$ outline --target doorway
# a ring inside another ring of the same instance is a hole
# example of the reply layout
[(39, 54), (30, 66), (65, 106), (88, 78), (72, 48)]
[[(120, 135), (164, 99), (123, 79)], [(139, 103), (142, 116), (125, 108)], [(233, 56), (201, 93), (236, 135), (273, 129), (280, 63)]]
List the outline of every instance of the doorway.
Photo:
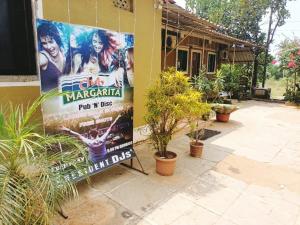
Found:
[(201, 69), (201, 51), (193, 50), (192, 49), (191, 56), (191, 77), (196, 77), (194, 76), (198, 77)]

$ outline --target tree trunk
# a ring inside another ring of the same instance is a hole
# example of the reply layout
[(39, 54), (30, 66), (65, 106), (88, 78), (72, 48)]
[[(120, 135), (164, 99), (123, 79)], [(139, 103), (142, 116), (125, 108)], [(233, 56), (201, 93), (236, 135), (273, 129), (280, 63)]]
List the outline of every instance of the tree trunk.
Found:
[(266, 75), (267, 70), (267, 66), (268, 62), (267, 64), (269, 50), (271, 39), (270, 41), (271, 37), (271, 32), (273, 20), (273, 7), (271, 6), (270, 12), (269, 23), (267, 39), (265, 51), (264, 64), (263, 76), (262, 85), (263, 89), (265, 87)]
[(254, 63), (253, 68), (254, 66), (253, 70), (252, 83), (252, 92), (254, 89), (257, 85), (257, 81), (258, 67), (258, 57), (259, 53), (257, 51), (255, 54)]

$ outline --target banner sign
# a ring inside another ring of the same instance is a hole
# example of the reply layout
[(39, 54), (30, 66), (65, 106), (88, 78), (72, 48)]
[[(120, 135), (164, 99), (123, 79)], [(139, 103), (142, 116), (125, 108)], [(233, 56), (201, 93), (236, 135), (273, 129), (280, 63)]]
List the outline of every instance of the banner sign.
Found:
[(133, 85), (134, 63), (133, 53), (134, 49), (134, 35), (126, 33), (120, 33), (104, 29), (37, 19), (37, 36), (39, 56), (39, 64), (41, 84), (41, 91), (45, 93), (55, 90), (64, 94), (47, 100), (42, 106), (43, 120), (46, 133), (53, 134), (64, 132), (77, 138), (85, 144), (91, 166), (84, 171), (75, 171), (67, 179), (77, 180), (84, 176), (96, 173), (122, 161), (132, 158), (135, 154), (132, 148), (133, 144)]

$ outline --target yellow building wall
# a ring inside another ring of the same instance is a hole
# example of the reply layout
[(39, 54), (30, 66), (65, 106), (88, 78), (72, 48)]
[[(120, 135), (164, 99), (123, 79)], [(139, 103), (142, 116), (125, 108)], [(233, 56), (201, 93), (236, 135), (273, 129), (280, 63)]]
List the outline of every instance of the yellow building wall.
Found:
[[(8, 108), (11, 103), (15, 106), (19, 105), (23, 105), (23, 109), (26, 109), (40, 94), (40, 87), (38, 86), (25, 86), (27, 87), (21, 86), (16, 86), (12, 87), (0, 87), (0, 107), (4, 109), (4, 113), (7, 106)], [(42, 122), (42, 114), (40, 110), (35, 114), (34, 119), (38, 122)]]
[(160, 71), (161, 57), (161, 10), (154, 8), (154, 0), (134, 0), (134, 13), (121, 9), (115, 7), (112, 0), (43, 0), (43, 14), (45, 19), (84, 25), (100, 27), (116, 31), (134, 33), (135, 35), (135, 43), (134, 58), (135, 62), (134, 87), (134, 126), (137, 127), (144, 124), (145, 104), (146, 92), (150, 84), (157, 78)]
[[(83, 25), (100, 27), (117, 31), (135, 33), (135, 48), (134, 55), (135, 59), (134, 102), (134, 126), (137, 127), (145, 124), (143, 117), (146, 111), (145, 108), (146, 92), (149, 86), (157, 78), (160, 71), (161, 57), (161, 10), (154, 8), (154, 0), (134, 0), (134, 12), (130, 12), (125, 10), (116, 8), (111, 0), (43, 0), (43, 18), (45, 19)], [(40, 87), (36, 86), (24, 87), (26, 86), (14, 87), (9, 84), (5, 87), (0, 87), (0, 105), (4, 105), (8, 102), (15, 104), (22, 104), (27, 105), (40, 95)]]

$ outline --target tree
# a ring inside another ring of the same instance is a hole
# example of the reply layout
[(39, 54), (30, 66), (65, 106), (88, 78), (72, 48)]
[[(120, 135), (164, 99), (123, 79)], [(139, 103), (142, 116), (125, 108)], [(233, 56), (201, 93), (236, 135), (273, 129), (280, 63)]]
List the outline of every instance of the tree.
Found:
[(265, 35), (261, 30), (260, 23), (267, 11), (268, 5), (268, 0), (232, 0), (228, 1), (220, 0), (215, 1), (209, 0), (187, 0), (186, 5), (188, 9), (195, 12), (200, 16), (205, 17), (212, 21), (223, 25), (228, 28), (227, 34), (235, 36), (238, 38), (249, 41), (258, 45), (252, 49), (254, 56), (254, 61), (253, 78), (252, 82), (253, 86), (256, 86), (257, 80), (257, 76), (259, 68), (259, 55), (262, 51), (261, 47), (264, 43)]
[(288, 0), (269, 0), (268, 2), (269, 16), (268, 30), (266, 43), (265, 44), (265, 54), (264, 67), (262, 85), (264, 88), (265, 84), (266, 76), (268, 61), (268, 57), (270, 45), (273, 41), (274, 36), (277, 29), (279, 27), (285, 24), (285, 20), (290, 16), (289, 11), (286, 9)]
[(236, 8), (238, 1), (236, 0), (229, 1), (219, 0), (186, 0), (186, 9), (194, 12), (198, 15), (209, 20), (219, 24), (221, 24), (227, 27), (229, 26), (232, 20), (231, 18), (236, 12), (235, 10), (231, 10)]
[(293, 102), (299, 103), (300, 101), (300, 85), (299, 81), (300, 77), (300, 41), (297, 37), (293, 39), (287, 39), (280, 43), (279, 48), (280, 46), (280, 51), (279, 55), (280, 59), (280, 66), (282, 70), (283, 70), (287, 81), (286, 92), (284, 95), (286, 100)]

